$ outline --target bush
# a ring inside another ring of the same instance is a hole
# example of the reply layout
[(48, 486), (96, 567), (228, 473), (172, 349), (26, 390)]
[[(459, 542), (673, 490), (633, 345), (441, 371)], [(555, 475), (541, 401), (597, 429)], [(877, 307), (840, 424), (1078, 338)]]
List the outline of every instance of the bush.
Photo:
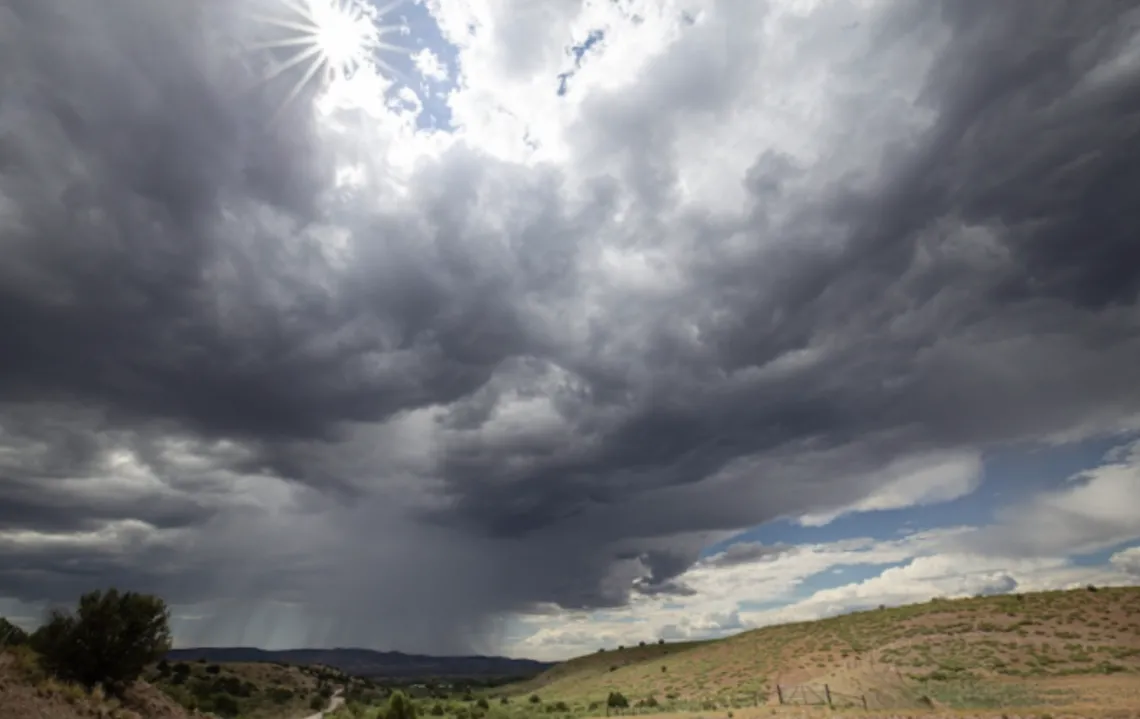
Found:
[(206, 673), (216, 675), (220, 673), (220, 666), (216, 664), (213, 664), (206, 667)]
[(4, 617), (0, 617), (0, 647), (13, 646), (18, 646), (26, 644), (29, 638), (26, 631), (12, 623)]
[(213, 697), (211, 703), (213, 712), (223, 717), (235, 717), (239, 714), (240, 710), (239, 704), (235, 698), (226, 694), (220, 694)]
[(623, 709), (629, 706), (627, 698), (619, 692), (610, 692), (606, 702), (607, 708), (614, 709)]
[(437, 703), (432, 706), (430, 710), (430, 714), (437, 717), (445, 715), (445, 711), (442, 705)]
[(531, 694), (528, 700), (531, 704), (537, 704), (541, 703), (541, 699), (538, 694)]
[(415, 719), (416, 714), (414, 705), (402, 691), (396, 691), (390, 696), (384, 719)]
[(316, 712), (322, 711), (326, 707), (327, 703), (323, 697), (318, 694), (311, 697), (309, 704), (310, 709)]
[(658, 640), (658, 644), (660, 645), (664, 645), (666, 643), (664, 638), (662, 638)]
[(476, 702), (476, 706), (480, 709), (485, 711), (489, 709), (489, 705), (486, 699), (481, 696)]
[(32, 636), (32, 645), (42, 655), (46, 667), (61, 678), (78, 682), (90, 688), (99, 683), (113, 693), (119, 693), (141, 675), (147, 665), (162, 658), (170, 648), (169, 614), (164, 602), (155, 596), (130, 592), (122, 593), (112, 589), (105, 592), (96, 591), (81, 596), (75, 615), (56, 610), (50, 614), (48, 622)]

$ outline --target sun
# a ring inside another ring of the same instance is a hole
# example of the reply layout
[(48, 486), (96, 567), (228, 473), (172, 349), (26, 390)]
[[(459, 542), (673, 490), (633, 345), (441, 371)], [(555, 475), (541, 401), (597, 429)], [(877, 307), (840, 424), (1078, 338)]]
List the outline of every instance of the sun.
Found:
[(308, 0), (313, 32), (312, 36), (314, 47), (319, 48), (320, 60), (334, 73), (349, 75), (356, 71), (378, 44), (378, 29), (370, 17), (365, 16), (360, 6), (349, 4), (349, 0)]
[(272, 51), (276, 60), (265, 81), (295, 68), (299, 75), (282, 105), (289, 104), (311, 81), (318, 80), (327, 83), (349, 80), (362, 71), (378, 71), (395, 74), (394, 70), (381, 56), (382, 51), (407, 52), (405, 48), (386, 42), (386, 36), (400, 31), (402, 26), (383, 23), (384, 16), (400, 4), (400, 0), (378, 9), (366, 0), (263, 0), (267, 10), (256, 13), (256, 18), (262, 26), (271, 31), (270, 37), (253, 45), (254, 49)]

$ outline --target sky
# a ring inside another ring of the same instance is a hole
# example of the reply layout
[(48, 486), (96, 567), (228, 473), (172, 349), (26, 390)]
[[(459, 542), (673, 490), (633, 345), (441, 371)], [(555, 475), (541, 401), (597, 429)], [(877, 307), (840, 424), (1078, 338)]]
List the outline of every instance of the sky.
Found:
[(756, 626), (938, 597), (1140, 582), (1140, 136), (1140, 2), (1024, 0), (409, 0), (394, 7), (324, 0), (0, 0), (0, 612), (27, 626), (87, 590), (109, 586), (158, 593), (170, 603), (178, 645), (360, 646), (437, 654), (479, 652), (556, 659), (638, 641), (721, 636)]

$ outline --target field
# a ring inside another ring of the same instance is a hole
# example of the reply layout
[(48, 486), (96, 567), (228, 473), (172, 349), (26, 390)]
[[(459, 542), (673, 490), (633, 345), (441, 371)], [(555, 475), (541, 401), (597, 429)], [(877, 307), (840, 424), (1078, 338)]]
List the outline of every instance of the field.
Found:
[(768, 627), (705, 643), (652, 645), (604, 651), (567, 662), (530, 681), (506, 689), (516, 704), (537, 708), (527, 697), (537, 694), (542, 707), (564, 704), (570, 714), (603, 714), (610, 693), (620, 693), (631, 705), (622, 713), (731, 712), (742, 718), (774, 711), (811, 712), (802, 702), (828, 703), (840, 709), (879, 711), (968, 710), (991, 711), (1070, 707), (1084, 715), (1101, 711), (1140, 711), (1140, 587), (1079, 590), (933, 601), (917, 605), (873, 610), (818, 621)]

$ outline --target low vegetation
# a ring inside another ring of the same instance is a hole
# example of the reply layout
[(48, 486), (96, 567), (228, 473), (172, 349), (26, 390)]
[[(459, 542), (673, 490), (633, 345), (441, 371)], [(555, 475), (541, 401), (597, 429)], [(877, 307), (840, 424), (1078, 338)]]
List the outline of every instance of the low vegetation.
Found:
[(297, 667), (273, 664), (211, 664), (204, 662), (175, 662), (161, 661), (146, 671), (145, 678), (188, 710), (212, 714), (223, 719), (285, 719), (308, 716), (325, 708), (336, 689), (344, 684), (346, 678), (338, 672), (317, 667)]

